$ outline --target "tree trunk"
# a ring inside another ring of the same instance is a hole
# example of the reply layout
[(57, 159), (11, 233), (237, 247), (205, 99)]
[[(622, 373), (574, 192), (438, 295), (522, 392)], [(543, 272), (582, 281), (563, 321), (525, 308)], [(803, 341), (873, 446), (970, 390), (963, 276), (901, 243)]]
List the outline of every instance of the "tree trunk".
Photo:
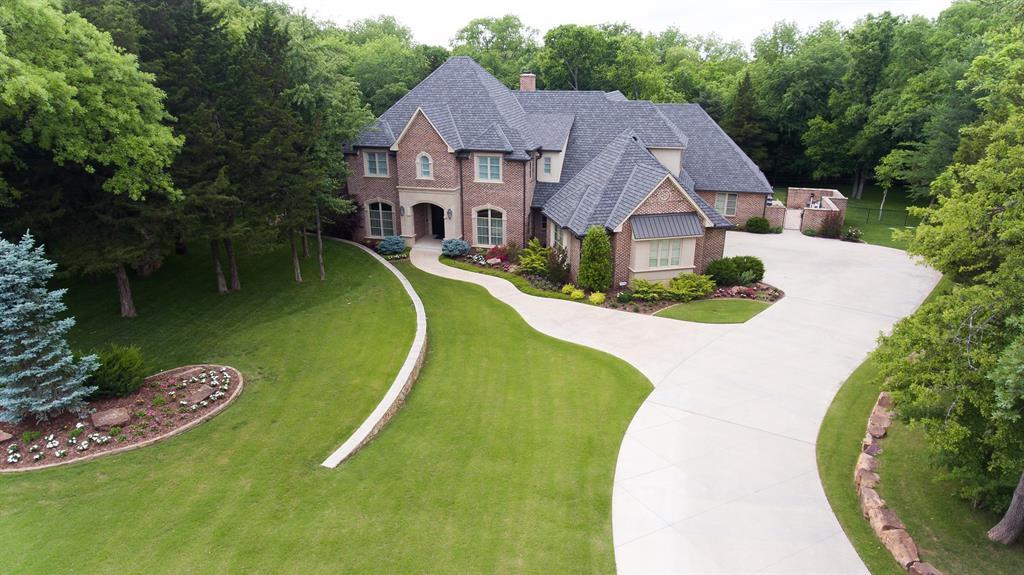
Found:
[(318, 204), (315, 209), (317, 242), (317, 256), (319, 269), (320, 279), (322, 282), (326, 278), (323, 254), (323, 246), (320, 215)]
[(850, 195), (852, 199), (859, 199), (860, 197), (859, 193), (862, 174), (861, 169), (856, 169), (853, 176), (853, 181)]
[(1014, 544), (1024, 531), (1024, 472), (1021, 477), (1015, 490), (1009, 507), (1000, 522), (988, 531), (988, 536), (990, 540), (1008, 545)]
[(212, 259), (213, 261), (218, 293), (222, 294), (228, 291), (221, 263), (219, 249), (219, 242), (215, 239), (211, 239), (210, 242)]
[(115, 268), (114, 273), (117, 280), (117, 284), (119, 295), (121, 314), (122, 317), (136, 317), (137, 313), (135, 308), (130, 284), (124, 264), (118, 264)]
[(230, 291), (240, 291), (240, 281), (235, 253), (233, 246), (233, 241), (229, 238), (224, 238), (224, 245), (228, 261), (230, 281)]
[(310, 259), (310, 252), (309, 248), (308, 235), (304, 226), (300, 231), (302, 238), (302, 254), (304, 259)]
[(295, 231), (293, 230), (289, 233), (293, 267), (294, 279), (298, 284), (302, 282), (301, 270), (298, 252), (295, 240)]
[(884, 207), (887, 198), (888, 188), (883, 188), (883, 195), (879, 209), (878, 221), (881, 222), (883, 218)]

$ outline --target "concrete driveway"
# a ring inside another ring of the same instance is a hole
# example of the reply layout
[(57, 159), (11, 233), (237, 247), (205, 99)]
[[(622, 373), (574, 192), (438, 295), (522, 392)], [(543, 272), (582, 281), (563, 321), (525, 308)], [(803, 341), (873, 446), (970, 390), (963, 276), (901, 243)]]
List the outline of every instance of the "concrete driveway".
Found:
[(815, 459), (815, 438), (823, 416), (838, 387), (874, 347), (877, 336), (919, 305), (939, 279), (938, 272), (915, 264), (904, 252), (883, 247), (803, 237), (798, 231), (777, 235), (727, 234), (726, 255), (755, 254), (766, 262), (766, 281), (784, 290), (787, 297), (745, 324), (728, 326), (689, 323), (527, 296), (503, 280), (451, 268), (437, 262), (437, 247), (413, 249), (412, 264), (434, 274), (484, 285), (495, 297), (513, 306), (532, 326), (547, 334), (612, 353), (639, 368), (656, 386), (630, 424), (619, 453), (613, 495), (613, 536), (619, 573), (702, 573), (855, 574), (868, 573), (832, 513), (821, 486)]

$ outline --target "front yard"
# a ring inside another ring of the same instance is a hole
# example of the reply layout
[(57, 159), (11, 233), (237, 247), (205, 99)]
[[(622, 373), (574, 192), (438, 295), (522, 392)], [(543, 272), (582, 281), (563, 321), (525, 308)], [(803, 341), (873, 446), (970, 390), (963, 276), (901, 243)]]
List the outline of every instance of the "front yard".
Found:
[(542, 336), (478, 287), (437, 278), (400, 264), (422, 297), (430, 319), (428, 359), (405, 407), (370, 445), (334, 471), (318, 465), (370, 412), (399, 368), (415, 331), (411, 304), (392, 275), (354, 247), (327, 245), (328, 282), (293, 283), (283, 254), (242, 259), (243, 292), (220, 297), (210, 288), (206, 257), (172, 258), (157, 280), (136, 283), (139, 318), (121, 321), (106, 295), (110, 285), (75, 283), (67, 301), (80, 322), (71, 337), (80, 350), (112, 342), (139, 344), (152, 370), (202, 361), (230, 364), (246, 374), (246, 390), (230, 410), (195, 429), (159, 445), (82, 464), (0, 478), (0, 573), (221, 572), (316, 573), (530, 573), (614, 571), (610, 504), (616, 456), (626, 425), (652, 386), (634, 368), (605, 354)]
[(703, 323), (729, 324), (744, 323), (769, 307), (772, 304), (761, 301), (737, 299), (713, 299), (711, 300), (702, 300), (679, 304), (664, 309), (654, 314), (660, 317)]

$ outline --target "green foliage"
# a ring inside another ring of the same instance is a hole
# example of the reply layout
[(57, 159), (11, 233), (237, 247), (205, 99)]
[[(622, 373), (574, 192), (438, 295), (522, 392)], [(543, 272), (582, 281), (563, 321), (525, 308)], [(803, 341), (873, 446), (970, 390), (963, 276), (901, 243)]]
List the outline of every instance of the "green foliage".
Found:
[(470, 250), (470, 245), (466, 240), (455, 238), (450, 238), (442, 241), (442, 255), (449, 257), (461, 257), (467, 255)]
[(141, 351), (137, 346), (125, 346), (112, 344), (98, 353), (100, 365), (91, 378), (90, 383), (96, 387), (91, 397), (98, 398), (121, 397), (129, 395), (141, 387), (146, 375), (145, 367)]
[(668, 291), (666, 286), (659, 282), (653, 282), (637, 278), (632, 280), (630, 286), (633, 300), (637, 300), (650, 302), (667, 299)]
[(844, 231), (842, 236), (842, 240), (845, 241), (857, 243), (862, 241), (863, 233), (859, 228), (853, 227), (849, 227)]
[(754, 256), (733, 256), (712, 261), (706, 268), (706, 272), (718, 286), (748, 285), (762, 280), (765, 272), (764, 264), (760, 259)]
[(817, 230), (816, 230), (812, 228), (810, 228), (802, 230), (802, 234), (809, 237), (816, 237), (818, 234)]
[(827, 214), (823, 220), (820, 228), (817, 232), (820, 237), (830, 238), (834, 239), (840, 237), (842, 233), (843, 220), (839, 213), (839, 212), (832, 211)]
[(531, 238), (528, 242), (526, 247), (521, 250), (519, 257), (518, 272), (525, 275), (534, 275), (543, 276), (547, 273), (548, 259), (552, 249), (541, 246), (538, 238)]
[(570, 270), (567, 253), (564, 249), (557, 246), (553, 246), (548, 250), (545, 274), (547, 279), (553, 283), (558, 284), (563, 284), (567, 282), (569, 278)]
[(687, 273), (682, 273), (673, 278), (669, 283), (668, 290), (669, 298), (675, 301), (685, 302), (705, 296), (713, 292), (715, 288), (715, 282), (710, 276), (706, 275)]
[(377, 246), (378, 253), (385, 255), (393, 255), (403, 253), (406, 248), (405, 240), (400, 236), (387, 236), (381, 240)]
[(41, 432), (29, 430), (22, 433), (21, 437), (21, 441), (25, 444), (30, 444), (41, 437)]
[(624, 291), (620, 291), (616, 296), (616, 302), (624, 304), (629, 303), (633, 301), (634, 297), (632, 292), (626, 290)]
[(564, 284), (561, 289), (561, 293), (566, 294), (570, 294), (575, 291), (576, 291), (577, 287), (572, 284)]
[(570, 299), (576, 301), (583, 300), (585, 296), (585, 292), (579, 289), (575, 289), (569, 293)]
[(518, 88), (520, 72), (535, 71), (536, 56), (539, 49), (536, 38), (537, 30), (524, 25), (518, 16), (509, 14), (499, 18), (478, 18), (474, 19), (457, 31), (452, 43), (452, 55), (469, 56), (510, 88)]
[(566, 300), (570, 299), (568, 294), (564, 294), (559, 291), (547, 290), (536, 287), (523, 277), (516, 274), (493, 268), (480, 266), (445, 257), (439, 258), (443, 264), (463, 270), (501, 278), (506, 280), (513, 284), (518, 290), (529, 295), (554, 299)]
[(597, 305), (601, 305), (605, 303), (606, 297), (605, 293), (599, 292), (592, 292), (588, 298), (588, 301), (592, 304)]
[(605, 229), (599, 226), (592, 226), (587, 232), (582, 243), (581, 258), (578, 279), (579, 286), (589, 291), (604, 291), (610, 286), (612, 279), (612, 270), (611, 247), (610, 241)]
[(745, 230), (748, 232), (760, 234), (768, 234), (771, 230), (770, 224), (766, 218), (760, 217), (753, 217), (748, 219), (745, 226)]

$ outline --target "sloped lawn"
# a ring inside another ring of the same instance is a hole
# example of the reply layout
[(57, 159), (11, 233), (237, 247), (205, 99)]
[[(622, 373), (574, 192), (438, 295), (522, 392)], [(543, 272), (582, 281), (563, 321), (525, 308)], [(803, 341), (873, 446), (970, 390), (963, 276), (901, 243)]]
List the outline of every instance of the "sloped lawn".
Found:
[[(74, 342), (83, 349), (112, 341), (140, 344), (154, 370), (200, 360), (231, 364), (247, 375), (246, 391), (230, 410), (193, 431), (156, 446), (88, 463), (0, 479), (0, 572), (7, 573), (518, 573), (613, 572), (610, 495), (617, 452), (627, 424), (651, 386), (636, 370), (607, 355), (542, 336), (479, 287), (428, 276), (402, 263), (425, 303), (429, 320), (429, 358), (403, 410), (369, 446), (334, 471), (318, 465), (370, 412), (402, 363), (414, 330), (413, 308), (394, 277), (355, 247), (328, 245), (328, 282), (291, 283), (288, 256), (278, 253), (243, 260), (243, 292), (226, 296), (212, 294), (206, 254), (172, 260), (157, 277), (135, 283), (140, 318), (119, 320), (111, 285), (74, 284), (69, 304), (79, 319)], [(314, 263), (305, 261), (310, 278), (315, 278)]]

